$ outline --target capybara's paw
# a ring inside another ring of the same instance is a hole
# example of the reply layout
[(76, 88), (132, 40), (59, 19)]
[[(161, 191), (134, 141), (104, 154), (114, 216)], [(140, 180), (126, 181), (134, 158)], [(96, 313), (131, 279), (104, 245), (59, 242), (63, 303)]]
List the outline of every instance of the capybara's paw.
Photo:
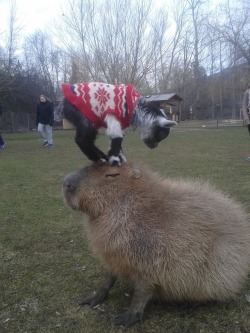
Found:
[(95, 295), (85, 298), (78, 302), (80, 303), (77, 304), (82, 305), (88, 305), (92, 308), (96, 306), (102, 302), (105, 297), (101, 294), (100, 293), (96, 293)]
[(112, 321), (113, 325), (118, 326), (124, 326), (125, 329), (129, 327), (138, 321), (142, 324), (143, 324), (143, 312), (126, 312), (116, 316)]

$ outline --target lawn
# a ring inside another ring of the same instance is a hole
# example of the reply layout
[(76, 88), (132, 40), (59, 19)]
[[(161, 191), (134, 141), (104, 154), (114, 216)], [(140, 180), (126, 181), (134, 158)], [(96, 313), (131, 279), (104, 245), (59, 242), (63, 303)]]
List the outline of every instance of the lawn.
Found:
[[(98, 260), (92, 254), (86, 240), (84, 228), (84, 218), (78, 213), (72, 211), (63, 204), (61, 189), (62, 178), (68, 173), (89, 164), (73, 141), (74, 131), (55, 130), (54, 135), (54, 149), (42, 148), (36, 132), (24, 133), (3, 134), (6, 144), (6, 149), (0, 151), (0, 239), (1, 261), (0, 279), (1, 284), (0, 321), (0, 333), (53, 333), (60, 332), (85, 333), (122, 332), (122, 328), (112, 327), (111, 322), (113, 315), (124, 311), (128, 307), (131, 297), (131, 286), (124, 281), (118, 281), (105, 302), (95, 309), (91, 309), (87, 306), (79, 307), (76, 301), (97, 289), (104, 277), (104, 271)], [(250, 212), (250, 163), (243, 159), (250, 154), (250, 138), (246, 129), (240, 126), (213, 128), (187, 125), (183, 123), (173, 128), (169, 137), (154, 150), (149, 150), (139, 139), (137, 134), (126, 134), (123, 146), (126, 157), (130, 160), (148, 165), (154, 170), (165, 177), (203, 179), (211, 182), (240, 202), (246, 205), (246, 209)], [(250, 333), (250, 303), (246, 300), (250, 292), (250, 278), (236, 299), (224, 304), (208, 304), (191, 311), (181, 311), (180, 305), (174, 304), (161, 305), (154, 304), (147, 306), (143, 330), (138, 324), (129, 329), (129, 332), (186, 333)], [(107, 141), (105, 136), (100, 136), (97, 143), (106, 151)]]

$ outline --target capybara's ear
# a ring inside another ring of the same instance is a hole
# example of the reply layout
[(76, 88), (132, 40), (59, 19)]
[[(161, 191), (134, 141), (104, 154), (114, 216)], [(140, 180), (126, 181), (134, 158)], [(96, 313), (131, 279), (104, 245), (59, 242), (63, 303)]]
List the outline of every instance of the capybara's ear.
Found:
[(137, 179), (141, 178), (142, 175), (140, 170), (136, 168), (133, 168), (132, 170), (132, 174), (133, 178)]

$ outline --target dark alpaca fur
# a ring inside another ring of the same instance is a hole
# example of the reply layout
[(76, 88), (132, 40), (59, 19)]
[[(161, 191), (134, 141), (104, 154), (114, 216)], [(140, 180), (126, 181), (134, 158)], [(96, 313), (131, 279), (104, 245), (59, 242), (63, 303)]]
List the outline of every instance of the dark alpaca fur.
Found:
[[(73, 105), (69, 101), (64, 98), (60, 103), (55, 112), (55, 119), (60, 120), (64, 118), (74, 125), (76, 129), (75, 141), (83, 153), (92, 161), (96, 162), (102, 159), (109, 161), (111, 165), (119, 165), (126, 160), (122, 152), (122, 147), (123, 133), (119, 122), (113, 114), (107, 122), (107, 134), (111, 141), (110, 147), (107, 155), (98, 148), (96, 147), (95, 142), (98, 132), (91, 121), (85, 116)], [(158, 143), (169, 135), (170, 131), (170, 127), (174, 126), (176, 122), (168, 120), (163, 111), (152, 103), (147, 103), (144, 98), (139, 98), (135, 104), (129, 126), (134, 130), (140, 129), (143, 142), (151, 149), (157, 147)]]

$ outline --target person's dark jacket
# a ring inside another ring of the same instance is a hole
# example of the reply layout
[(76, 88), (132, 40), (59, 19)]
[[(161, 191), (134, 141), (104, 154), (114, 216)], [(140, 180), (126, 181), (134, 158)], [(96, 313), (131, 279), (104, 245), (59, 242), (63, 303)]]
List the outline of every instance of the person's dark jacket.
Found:
[(51, 102), (47, 101), (44, 103), (39, 102), (37, 106), (36, 119), (36, 124), (41, 123), (41, 124), (53, 126), (54, 120), (54, 114), (53, 105)]

